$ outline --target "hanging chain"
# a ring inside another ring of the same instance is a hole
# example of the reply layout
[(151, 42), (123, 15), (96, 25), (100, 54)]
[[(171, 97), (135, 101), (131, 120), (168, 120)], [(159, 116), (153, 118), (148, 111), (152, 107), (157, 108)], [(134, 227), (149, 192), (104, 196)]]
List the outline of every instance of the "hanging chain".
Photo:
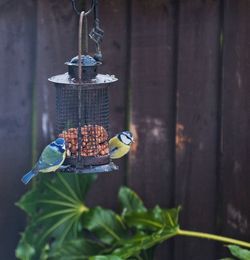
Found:
[(100, 45), (104, 36), (104, 32), (100, 27), (99, 13), (98, 0), (94, 0), (94, 26), (89, 35), (91, 39), (95, 42), (96, 46), (96, 51), (95, 58), (97, 61), (101, 61), (103, 60), (102, 55), (101, 49)]

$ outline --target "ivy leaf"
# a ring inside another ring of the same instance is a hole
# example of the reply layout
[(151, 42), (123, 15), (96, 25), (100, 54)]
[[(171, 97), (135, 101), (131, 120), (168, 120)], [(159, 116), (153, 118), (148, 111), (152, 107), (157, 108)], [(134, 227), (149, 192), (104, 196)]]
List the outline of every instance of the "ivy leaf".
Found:
[(228, 247), (232, 255), (236, 257), (241, 260), (249, 260), (250, 258), (250, 250), (244, 249), (241, 248), (241, 247), (234, 245), (230, 245), (226, 246)]
[(84, 227), (90, 231), (101, 241), (105, 243), (110, 245), (111, 244), (118, 243), (122, 240), (121, 239), (125, 237), (127, 231), (125, 226), (121, 217), (110, 210), (104, 209), (100, 207), (96, 207), (96, 208), (91, 209), (88, 213), (83, 216), (83, 223)]
[(119, 201), (122, 206), (123, 210), (124, 215), (125, 214), (133, 212), (146, 212), (147, 210), (144, 205), (142, 201), (136, 193), (127, 187), (123, 187), (121, 188), (120, 188), (118, 196)]
[(60, 245), (65, 239), (75, 239), (82, 230), (81, 218), (88, 210), (84, 203), (85, 196), (90, 186), (96, 178), (92, 175), (84, 176), (65, 174), (44, 174), (40, 178), (39, 183), (30, 191), (24, 195), (16, 205), (25, 211), (30, 217), (30, 221), (23, 235), (25, 239), (21, 239), (17, 249), (17, 258), (24, 260), (28, 259), (20, 255), (20, 251), (24, 245), (32, 247), (35, 251), (30, 259), (40, 259), (42, 253), (46, 256), (44, 249), (45, 245), (54, 240)]

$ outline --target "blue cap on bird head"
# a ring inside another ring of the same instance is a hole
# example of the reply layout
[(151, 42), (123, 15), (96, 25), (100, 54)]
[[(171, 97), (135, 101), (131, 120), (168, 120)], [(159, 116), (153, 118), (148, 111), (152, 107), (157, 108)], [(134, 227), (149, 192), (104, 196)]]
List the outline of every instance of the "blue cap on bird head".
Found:
[(65, 140), (62, 138), (58, 138), (55, 140), (55, 144), (59, 146), (61, 146), (65, 145)]

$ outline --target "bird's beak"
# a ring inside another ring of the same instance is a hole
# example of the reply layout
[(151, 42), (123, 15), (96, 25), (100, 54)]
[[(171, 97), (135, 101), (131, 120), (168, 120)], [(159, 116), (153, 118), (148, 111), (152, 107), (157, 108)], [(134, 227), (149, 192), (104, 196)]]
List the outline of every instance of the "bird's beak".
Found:
[(132, 137), (131, 141), (132, 139), (132, 143), (135, 143), (134, 139)]

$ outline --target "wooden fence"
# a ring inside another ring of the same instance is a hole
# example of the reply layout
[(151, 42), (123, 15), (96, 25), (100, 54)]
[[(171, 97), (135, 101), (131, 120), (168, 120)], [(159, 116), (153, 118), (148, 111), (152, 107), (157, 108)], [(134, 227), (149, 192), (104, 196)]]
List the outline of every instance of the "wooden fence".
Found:
[[(182, 204), (181, 227), (226, 235), (250, 241), (250, 209), (249, 205), (250, 191), (250, 72), (250, 0), (182, 0), (176, 1), (112, 0), (101, 0), (101, 20), (105, 33), (103, 48), (105, 63), (102, 67), (102, 72), (118, 75), (119, 82), (111, 94), (112, 129), (113, 134), (130, 126), (136, 136), (136, 145), (128, 158), (118, 161), (121, 169), (117, 174), (100, 176), (89, 196), (88, 203), (94, 205), (98, 203), (106, 207), (117, 208), (117, 192), (120, 186), (125, 184), (135, 189), (150, 207), (156, 204), (166, 207)], [(14, 259), (14, 252), (19, 236), (25, 225), (25, 215), (14, 204), (25, 190), (20, 181), (21, 175), (30, 168), (32, 155), (36, 157), (53, 136), (54, 115), (53, 106), (55, 99), (53, 88), (48, 82), (46, 78), (66, 71), (65, 61), (76, 55), (77, 45), (77, 18), (74, 14), (69, 0), (0, 0), (0, 85), (0, 163), (1, 167), (0, 196), (1, 209), (0, 214), (0, 259), (10, 260)], [(177, 238), (159, 247), (156, 259), (187, 260), (208, 260), (217, 259), (226, 252), (216, 243), (194, 239)]]

